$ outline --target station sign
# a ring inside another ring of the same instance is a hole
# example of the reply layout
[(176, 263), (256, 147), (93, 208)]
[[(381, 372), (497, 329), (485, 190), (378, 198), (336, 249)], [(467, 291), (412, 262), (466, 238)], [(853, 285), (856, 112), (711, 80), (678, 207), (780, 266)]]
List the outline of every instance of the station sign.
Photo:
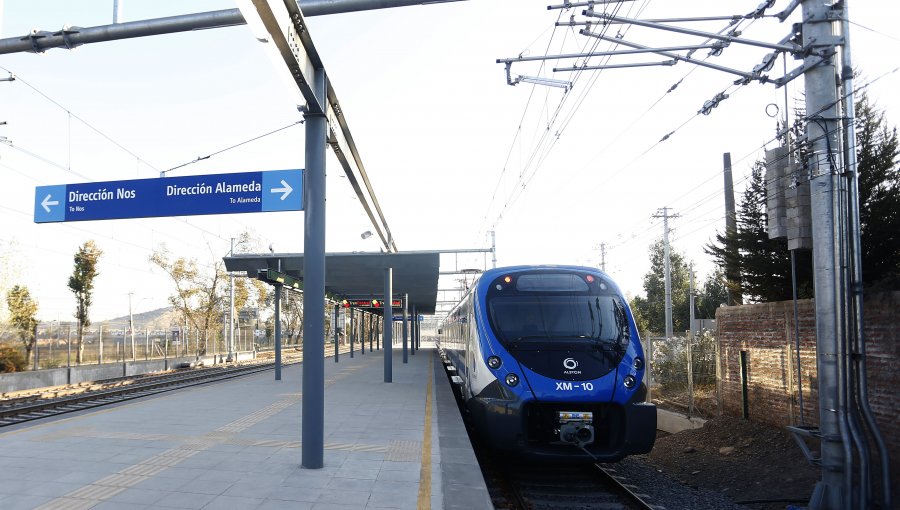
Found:
[[(422, 315), (418, 315), (417, 318), (412, 315), (408, 315), (407, 320), (410, 322), (415, 322), (413, 321), (421, 322), (425, 319)], [(401, 322), (403, 321), (403, 317), (401, 314), (400, 316), (394, 315), (393, 317), (393, 321), (396, 322)]]
[(142, 179), (43, 186), (35, 187), (34, 222), (39, 223), (137, 218), (303, 210), (302, 197), (303, 171), (297, 169)]
[[(351, 308), (349, 307), (357, 308), (376, 309), (380, 309), (384, 307), (384, 301), (376, 299), (361, 300), (357, 299), (351, 300), (343, 300), (340, 305), (345, 308)], [(394, 299), (392, 302), (392, 308), (402, 308), (402, 300), (398, 299)]]
[(289, 288), (298, 289), (302, 289), (302, 281), (299, 279), (278, 271), (271, 269), (258, 269), (257, 279), (273, 285), (279, 284)]

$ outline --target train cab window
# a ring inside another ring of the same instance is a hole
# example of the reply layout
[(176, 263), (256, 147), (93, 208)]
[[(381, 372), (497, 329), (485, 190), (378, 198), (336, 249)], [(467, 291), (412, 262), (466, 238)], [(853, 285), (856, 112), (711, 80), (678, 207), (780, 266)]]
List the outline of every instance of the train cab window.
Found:
[(619, 350), (625, 346), (630, 336), (625, 304), (620, 296), (601, 281), (592, 279), (588, 282), (583, 275), (576, 273), (527, 273), (518, 276), (514, 285), (502, 289), (496, 288), (488, 292), (487, 303), (490, 323), (495, 334), (501, 342), (512, 348), (527, 349), (530, 344), (546, 346), (546, 342), (574, 345), (579, 344), (605, 350)]

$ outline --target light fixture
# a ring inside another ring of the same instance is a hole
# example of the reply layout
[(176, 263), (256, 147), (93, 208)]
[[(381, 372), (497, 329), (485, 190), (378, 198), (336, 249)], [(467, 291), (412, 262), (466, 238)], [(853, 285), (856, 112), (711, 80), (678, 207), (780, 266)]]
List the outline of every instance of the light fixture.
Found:
[(367, 239), (373, 235), (372, 232), (367, 230), (368, 231), (363, 232), (360, 237), (364, 240)]

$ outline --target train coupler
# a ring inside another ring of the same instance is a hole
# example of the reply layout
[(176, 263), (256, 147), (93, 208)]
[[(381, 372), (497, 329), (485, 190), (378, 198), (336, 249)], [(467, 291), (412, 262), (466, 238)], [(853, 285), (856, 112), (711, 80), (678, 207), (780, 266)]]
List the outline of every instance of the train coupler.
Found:
[(571, 444), (579, 447), (583, 447), (594, 442), (594, 428), (592, 424), (593, 416), (593, 412), (560, 411), (558, 415), (559, 429), (558, 427), (559, 444)]

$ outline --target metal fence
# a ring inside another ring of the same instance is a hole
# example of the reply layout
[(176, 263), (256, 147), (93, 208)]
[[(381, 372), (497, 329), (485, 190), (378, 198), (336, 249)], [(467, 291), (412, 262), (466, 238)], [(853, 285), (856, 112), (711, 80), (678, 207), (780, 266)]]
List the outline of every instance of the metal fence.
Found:
[[(37, 339), (26, 369), (31, 370), (133, 360), (161, 359), (184, 356), (227, 353), (223, 331), (205, 331), (185, 329), (149, 330), (135, 330), (133, 335), (126, 329), (109, 329), (99, 326), (84, 329), (82, 359), (78, 364), (77, 326), (64, 326), (60, 327), (37, 328)], [(235, 350), (251, 350), (255, 347), (252, 331), (235, 330)], [(22, 342), (13, 335), (8, 328), (0, 338), (0, 344), (17, 350), (24, 358), (26, 350)]]
[(647, 334), (642, 337), (643, 348), (649, 363), (648, 399), (661, 408), (685, 414), (690, 417), (711, 418), (720, 415), (720, 402), (717, 387), (717, 342), (714, 332), (706, 330), (698, 334), (667, 338)]

